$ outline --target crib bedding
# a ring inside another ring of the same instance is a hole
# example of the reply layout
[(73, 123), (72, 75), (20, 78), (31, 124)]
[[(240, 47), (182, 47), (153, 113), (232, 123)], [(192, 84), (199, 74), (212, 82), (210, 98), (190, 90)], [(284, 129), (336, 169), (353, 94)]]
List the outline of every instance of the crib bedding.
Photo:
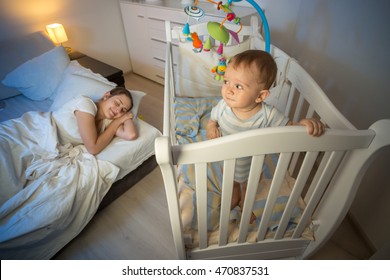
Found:
[[(176, 139), (179, 144), (187, 144), (206, 140), (206, 126), (210, 116), (211, 108), (217, 104), (221, 97), (176, 97), (174, 101), (175, 125)], [(178, 178), (179, 200), (183, 222), (184, 234), (188, 236), (185, 239), (188, 247), (195, 247), (198, 245), (197, 228), (197, 221), (195, 173), (194, 165), (182, 165), (178, 167)], [(209, 244), (216, 244), (218, 241), (221, 197), (221, 185), (223, 173), (223, 166), (221, 162), (207, 163), (207, 220), (208, 238)], [(247, 238), (247, 242), (256, 242), (257, 230), (259, 226), (274, 172), (278, 161), (278, 155), (274, 154), (270, 154), (265, 157), (263, 169), (258, 171), (262, 173), (260, 179), (254, 205), (253, 212), (257, 218), (255, 222), (250, 225)], [(273, 237), (276, 231), (292, 189), (296, 180), (287, 174), (284, 180), (272, 214), (268, 225), (268, 229), (265, 238), (269, 238)], [(284, 236), (287, 237), (291, 236), (305, 207), (304, 201), (300, 199), (294, 209), (286, 230)], [(238, 234), (238, 226), (240, 222), (241, 212), (241, 208), (237, 207), (231, 211), (230, 219), (229, 238), (229, 242), (233, 242), (237, 240)], [(308, 226), (302, 235), (309, 240), (313, 239), (313, 234)]]
[[(183, 225), (183, 231), (186, 248), (196, 248), (199, 244), (199, 238), (196, 223), (196, 209), (195, 204), (196, 194), (194, 189), (185, 184), (181, 178), (179, 178), (178, 186), (179, 188), (179, 199)], [(287, 176), (283, 183), (272, 214), (268, 226), (264, 239), (269, 239), (274, 237), (286, 205), (291, 193), (292, 188), (295, 182), (292, 177)], [(219, 243), (219, 222), (220, 214), (221, 194), (216, 192), (208, 191), (207, 197), (208, 217), (208, 244), (210, 245)], [(255, 222), (249, 225), (246, 242), (253, 243), (257, 242), (257, 233), (271, 183), (269, 179), (262, 179), (259, 183), (258, 190), (253, 211), (257, 218)], [(241, 211), (237, 206), (231, 211), (228, 233), (228, 243), (235, 242), (238, 240)], [(294, 208), (293, 213), (283, 236), (284, 238), (291, 237), (302, 214), (305, 207), (304, 200), (300, 199), (297, 206)], [(313, 230), (309, 227), (306, 227), (302, 234), (302, 238), (309, 240), (314, 240)]]

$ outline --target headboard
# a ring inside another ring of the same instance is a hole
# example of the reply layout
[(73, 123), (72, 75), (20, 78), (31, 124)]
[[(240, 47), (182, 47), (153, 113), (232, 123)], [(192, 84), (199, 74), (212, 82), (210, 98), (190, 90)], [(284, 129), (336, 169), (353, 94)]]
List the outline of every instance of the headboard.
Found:
[(21, 94), (20, 92), (13, 88), (7, 87), (1, 83), (7, 74), (23, 63), (55, 47), (54, 43), (50, 39), (48, 35), (42, 31), (38, 31), (40, 32), (35, 32), (22, 37), (16, 38), (0, 43), (0, 100), (15, 96)]

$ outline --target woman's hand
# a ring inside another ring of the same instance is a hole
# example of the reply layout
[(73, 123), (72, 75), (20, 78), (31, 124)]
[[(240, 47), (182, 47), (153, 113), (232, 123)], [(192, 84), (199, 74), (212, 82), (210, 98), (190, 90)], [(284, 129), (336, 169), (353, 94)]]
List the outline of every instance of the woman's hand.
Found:
[(138, 132), (133, 120), (134, 115), (130, 112), (129, 112), (122, 116), (120, 118), (121, 121), (124, 120), (121, 124), (116, 131), (116, 136), (126, 140), (134, 140), (138, 138)]
[(120, 126), (122, 124), (127, 120), (130, 119), (132, 119), (134, 118), (134, 116), (132, 112), (128, 112), (124, 114), (123, 115), (116, 119), (114, 119), (114, 121), (118, 121)]

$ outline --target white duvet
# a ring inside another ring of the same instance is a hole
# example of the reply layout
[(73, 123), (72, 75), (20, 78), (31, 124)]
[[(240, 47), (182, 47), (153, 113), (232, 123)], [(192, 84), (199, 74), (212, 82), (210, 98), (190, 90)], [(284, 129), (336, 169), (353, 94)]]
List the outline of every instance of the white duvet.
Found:
[(108, 161), (100, 160), (87, 153), (83, 145), (75, 146), (68, 145), (62, 146), (58, 145), (56, 128), (50, 112), (41, 113), (35, 112), (27, 112), (21, 118), (9, 120), (0, 124), (0, 259), (49, 259), (80, 232), (90, 220), (95, 213), (101, 200), (117, 177), (119, 168)]

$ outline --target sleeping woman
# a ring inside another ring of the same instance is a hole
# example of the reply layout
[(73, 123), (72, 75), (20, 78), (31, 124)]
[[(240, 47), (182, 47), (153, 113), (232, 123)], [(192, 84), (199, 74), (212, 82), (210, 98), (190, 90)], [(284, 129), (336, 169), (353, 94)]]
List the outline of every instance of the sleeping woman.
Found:
[(116, 87), (107, 93), (96, 103), (89, 98), (84, 96), (80, 96), (70, 101), (58, 110), (52, 113), (58, 129), (59, 139), (62, 144), (84, 144), (88, 152), (95, 155), (102, 151), (111, 141), (115, 135), (127, 140), (134, 140), (139, 136), (133, 120), (133, 115), (130, 111), (133, 106), (133, 102), (131, 94), (127, 89), (120, 87)]
[(28, 111), (19, 118), (7, 120), (0, 124), (0, 259), (42, 259), (49, 258), (79, 233), (94, 215), (102, 199), (117, 177), (120, 168), (108, 160), (102, 160), (95, 156), (108, 146), (115, 136), (130, 140), (138, 138), (138, 132), (131, 112), (133, 101), (129, 91), (123, 88), (116, 88), (104, 94), (96, 103), (88, 97), (79, 96), (66, 103), (58, 110), (51, 112)]

